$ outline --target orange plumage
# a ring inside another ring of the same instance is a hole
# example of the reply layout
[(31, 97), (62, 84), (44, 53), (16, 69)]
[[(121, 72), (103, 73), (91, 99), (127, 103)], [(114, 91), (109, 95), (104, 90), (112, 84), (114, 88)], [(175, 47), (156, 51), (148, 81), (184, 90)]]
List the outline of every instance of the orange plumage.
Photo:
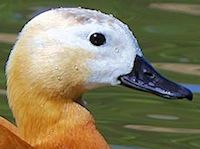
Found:
[[(108, 149), (109, 147), (102, 136), (101, 137), (100, 133), (96, 130), (95, 125), (93, 120), (89, 121), (84, 124), (82, 124), (78, 125), (80, 126), (67, 128), (59, 127), (58, 126), (50, 131), (48, 135), (44, 135), (43, 141), (42, 139), (41, 139), (38, 144), (34, 144), (32, 141), (33, 147), (19, 136), (17, 128), (6, 120), (2, 118), (0, 118), (0, 148), (3, 149), (56, 149), (63, 149), (61, 148), (78, 149)], [(37, 134), (37, 132), (34, 133)], [(63, 123), (65, 122), (60, 122)], [(67, 121), (66, 124), (67, 126)]]
[(32, 147), (18, 136), (17, 128), (12, 124), (6, 120), (1, 117), (0, 118), (0, 148), (3, 149), (33, 149), (33, 147)]

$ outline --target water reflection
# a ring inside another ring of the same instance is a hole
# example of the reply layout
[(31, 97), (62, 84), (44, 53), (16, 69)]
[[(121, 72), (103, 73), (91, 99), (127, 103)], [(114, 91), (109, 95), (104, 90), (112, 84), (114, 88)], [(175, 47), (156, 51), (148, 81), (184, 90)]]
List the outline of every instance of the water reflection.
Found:
[(146, 148), (142, 148), (138, 147), (134, 146), (136, 147), (129, 147), (117, 145), (111, 145), (111, 148), (114, 149), (148, 149)]
[(193, 93), (200, 93), (200, 85), (196, 84), (181, 84), (191, 90)]

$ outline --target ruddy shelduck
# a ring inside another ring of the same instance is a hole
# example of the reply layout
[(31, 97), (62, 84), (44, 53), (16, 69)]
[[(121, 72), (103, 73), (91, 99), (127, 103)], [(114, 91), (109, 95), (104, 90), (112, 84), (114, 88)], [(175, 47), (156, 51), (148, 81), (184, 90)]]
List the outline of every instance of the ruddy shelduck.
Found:
[(21, 149), (25, 148), (52, 149), (106, 149), (110, 148), (108, 144), (96, 128), (94, 118), (87, 109), (84, 102), (81, 98), (84, 92), (98, 87), (112, 85), (123, 85), (128, 87), (150, 92), (168, 98), (185, 98), (192, 99), (192, 93), (187, 89), (166, 79), (156, 72), (154, 68), (145, 60), (135, 37), (126, 25), (112, 16), (104, 14), (98, 11), (79, 8), (59, 8), (44, 12), (31, 20), (26, 24), (18, 37), (17, 41), (9, 57), (6, 69), (7, 79), (7, 92), (9, 104), (16, 121), (16, 127), (3, 118), (0, 119), (0, 148), (17, 148)]

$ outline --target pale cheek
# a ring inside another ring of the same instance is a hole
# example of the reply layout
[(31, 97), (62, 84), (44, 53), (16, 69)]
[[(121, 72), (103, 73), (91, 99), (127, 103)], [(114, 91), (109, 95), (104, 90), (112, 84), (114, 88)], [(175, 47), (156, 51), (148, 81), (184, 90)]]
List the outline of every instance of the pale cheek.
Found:
[(119, 84), (118, 78), (119, 76), (130, 72), (132, 67), (127, 61), (123, 62), (123, 59), (117, 58), (113, 58), (108, 60), (109, 59), (93, 60), (88, 62), (88, 66), (90, 69), (91, 73), (87, 80), (87, 84), (88, 86), (97, 87), (107, 85), (115, 85)]
[(28, 79), (31, 85), (38, 86), (42, 91), (52, 95), (60, 95), (63, 97), (67, 97), (71, 96), (75, 97), (77, 93), (77, 96), (83, 92), (84, 90), (83, 84), (85, 83), (86, 78), (88, 75), (88, 70), (81, 64), (85, 62), (77, 61), (73, 61), (74, 58), (70, 60), (69, 58), (67, 59), (58, 59), (54, 58), (54, 61), (50, 61), (46, 60), (43, 62), (47, 62), (44, 65), (40, 63), (37, 63), (38, 61), (33, 65), (29, 68), (33, 71), (27, 76), (31, 77)]

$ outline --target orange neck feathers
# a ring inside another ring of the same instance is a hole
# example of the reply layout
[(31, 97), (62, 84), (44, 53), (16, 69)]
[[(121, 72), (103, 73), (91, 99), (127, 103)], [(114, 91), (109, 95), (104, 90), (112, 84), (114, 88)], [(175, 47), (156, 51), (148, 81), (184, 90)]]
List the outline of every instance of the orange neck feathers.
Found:
[[(76, 98), (80, 97), (84, 90), (81, 86), (71, 87), (70, 86), (64, 90), (72, 94), (68, 98), (59, 94), (56, 90), (52, 92), (48, 92), (53, 90), (51, 89), (43, 89), (42, 85), (38, 84), (30, 83), (30, 79), (22, 69), (28, 69), (28, 62), (25, 57), (25, 59), (21, 60), (19, 55), (16, 55), (12, 60), (12, 64), (10, 64), (9, 69), (7, 73), (7, 80), (8, 92), (9, 104), (11, 108), (16, 121), (17, 126), (19, 130), (19, 135), (31, 145), (37, 148), (47, 149), (56, 148), (68, 148), (75, 149), (80, 147), (84, 149), (92, 148), (99, 149), (104, 149), (110, 148), (106, 142), (99, 132), (97, 131), (93, 117), (87, 109), (75, 102)], [(23, 65), (27, 63), (27, 66)]]
[(21, 137), (33, 146), (40, 148), (56, 148), (65, 147), (74, 149), (79, 147), (86, 148), (96, 148), (94, 149), (103, 148), (110, 148), (107, 144), (104, 139), (96, 129), (94, 120), (92, 116), (88, 110), (72, 100), (73, 99), (65, 99), (47, 94), (34, 92), (34, 89), (26, 93), (26, 85), (21, 82), (19, 83), (15, 79), (15, 83), (11, 81), (12, 79), (9, 80), (8, 87), (9, 101), (14, 115), (16, 119), (17, 126), (19, 130)]

